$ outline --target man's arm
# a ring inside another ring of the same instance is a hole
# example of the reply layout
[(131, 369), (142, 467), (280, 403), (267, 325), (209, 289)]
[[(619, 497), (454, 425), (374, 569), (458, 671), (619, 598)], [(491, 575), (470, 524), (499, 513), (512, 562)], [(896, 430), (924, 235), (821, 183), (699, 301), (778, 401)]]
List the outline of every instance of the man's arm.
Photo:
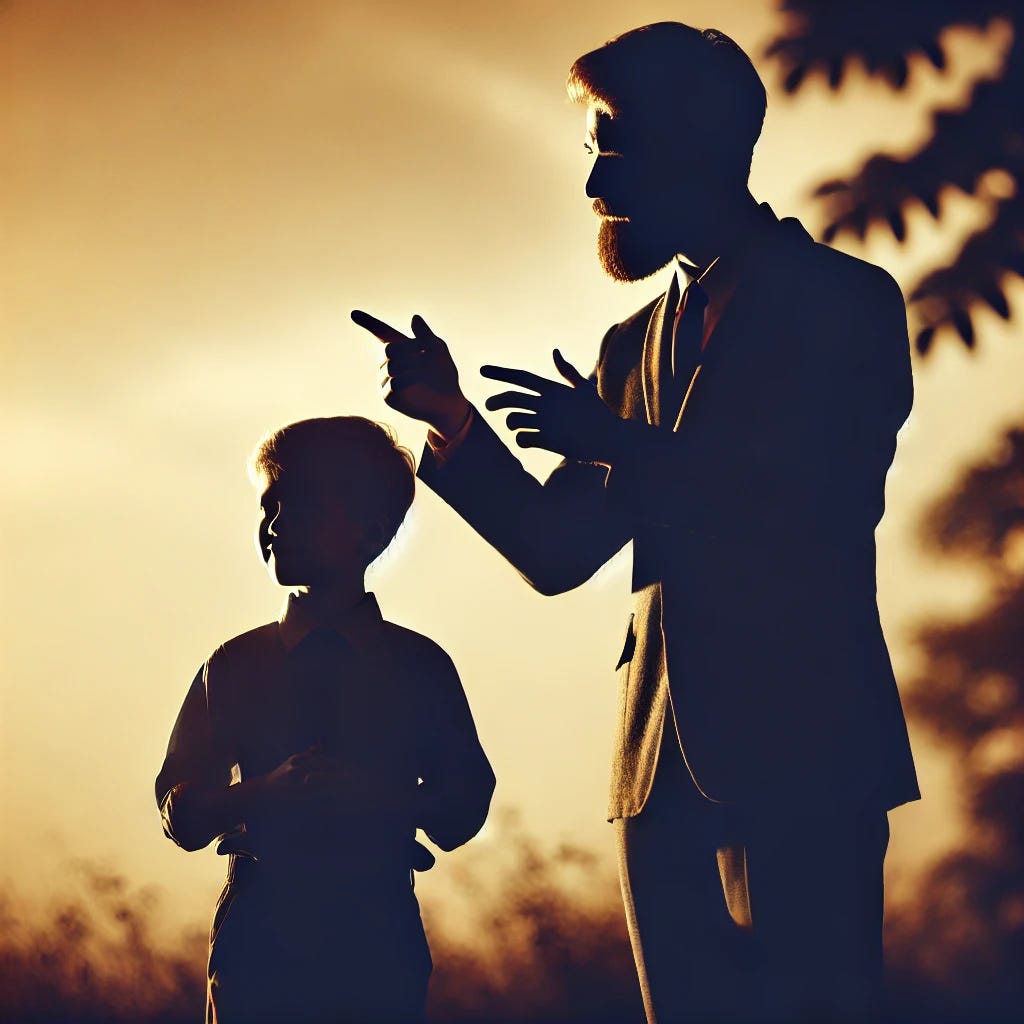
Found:
[(607, 468), (573, 460), (563, 459), (543, 484), (528, 472), (480, 415), (474, 414), (473, 423), (456, 450), (441, 463), (428, 446), (424, 451), (417, 475), (518, 570), (525, 580), (540, 593), (551, 595), (565, 592), (585, 582), (629, 540), (631, 535), (626, 519), (609, 500), (606, 484)]
[[(411, 338), (369, 315), (356, 311), (352, 319), (385, 343), (386, 372), (383, 384), (387, 405), (428, 424), (443, 438), (453, 438), (471, 415), (469, 426), (455, 447), (439, 457), (429, 444), (425, 447), (418, 475), (492, 545), (507, 558), (533, 587), (544, 594), (564, 593), (586, 581), (631, 538), (629, 525), (609, 500), (605, 484), (607, 469), (571, 459), (564, 460), (543, 484), (529, 474), (478, 413), (472, 411), (459, 386), (457, 371), (445, 343), (418, 317), (413, 318)], [(613, 331), (607, 333), (602, 349)]]

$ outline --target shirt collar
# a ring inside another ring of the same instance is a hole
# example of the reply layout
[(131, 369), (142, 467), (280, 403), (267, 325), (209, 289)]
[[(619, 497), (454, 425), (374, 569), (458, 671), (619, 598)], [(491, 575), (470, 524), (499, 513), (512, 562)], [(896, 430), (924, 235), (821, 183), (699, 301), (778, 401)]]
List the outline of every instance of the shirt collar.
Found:
[(675, 262), (675, 271), (681, 296), (692, 280), (697, 280), (707, 296), (709, 307), (715, 308), (725, 304), (735, 287), (739, 272), (749, 252), (757, 243), (764, 232), (778, 221), (767, 202), (759, 206), (759, 216), (750, 230), (742, 235), (723, 258), (717, 256), (703, 271), (677, 256)]
[(320, 603), (311, 594), (289, 594), (279, 618), (279, 634), (286, 648), (290, 650), (299, 644), (314, 628), (325, 628), (335, 631), (343, 636), (359, 651), (374, 645), (383, 625), (383, 619), (374, 593), (366, 593), (356, 605), (341, 609)]

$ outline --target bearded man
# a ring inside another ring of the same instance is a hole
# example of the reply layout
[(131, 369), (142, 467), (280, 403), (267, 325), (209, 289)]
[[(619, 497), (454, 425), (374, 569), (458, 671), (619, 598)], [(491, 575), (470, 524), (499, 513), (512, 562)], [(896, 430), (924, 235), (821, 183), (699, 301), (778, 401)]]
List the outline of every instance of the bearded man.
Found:
[(883, 862), (889, 835), (887, 810), (919, 796), (907, 733), (876, 602), (874, 532), (884, 510), (884, 483), (913, 395), (903, 295), (885, 271), (815, 243), (795, 219), (779, 219), (747, 189), (750, 160), (765, 114), (766, 92), (746, 54), (722, 32), (662, 22), (623, 34), (573, 63), (567, 87), (587, 112), (586, 148), (594, 159), (586, 190), (600, 219), (599, 258), (612, 278), (637, 282), (668, 267), (666, 291), (603, 336), (593, 374), (586, 378), (554, 351), (560, 382), (518, 369), (483, 367), (483, 374), (514, 387), (487, 400), (488, 409), (506, 409), (518, 445), (556, 451), (564, 459), (543, 485), (530, 475), (465, 399), (447, 346), (416, 316), (411, 338), (363, 312), (352, 317), (387, 344), (387, 404), (432, 426), (418, 475), (541, 591), (552, 595), (579, 586), (631, 539), (633, 610), (618, 662), (621, 708), (608, 814), (616, 832), (623, 897), (649, 1022), (728, 1020), (867, 1020), (877, 1007), (882, 967)]

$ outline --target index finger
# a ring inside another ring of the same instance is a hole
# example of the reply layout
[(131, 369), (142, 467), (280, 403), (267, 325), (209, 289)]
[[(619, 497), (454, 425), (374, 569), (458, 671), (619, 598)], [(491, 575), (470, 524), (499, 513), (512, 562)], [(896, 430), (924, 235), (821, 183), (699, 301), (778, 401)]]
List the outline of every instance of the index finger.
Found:
[(482, 376), (534, 391), (540, 394), (550, 390), (552, 386), (559, 387), (558, 383), (528, 371), (490, 365), (480, 367), (480, 372)]
[(354, 323), (368, 331), (384, 343), (415, 341), (384, 322), (361, 310), (353, 310), (350, 315)]

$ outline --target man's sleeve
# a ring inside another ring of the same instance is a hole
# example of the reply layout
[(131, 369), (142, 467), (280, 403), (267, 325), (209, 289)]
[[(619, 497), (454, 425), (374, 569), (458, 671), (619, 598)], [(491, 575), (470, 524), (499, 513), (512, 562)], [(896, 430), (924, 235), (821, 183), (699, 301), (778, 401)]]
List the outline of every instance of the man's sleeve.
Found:
[(469, 412), (463, 424), (453, 437), (446, 439), (432, 430), (428, 431), (426, 442), (427, 446), (434, 460), (439, 466), (444, 464), (457, 450), (467, 435), (474, 419), (479, 414), (471, 406)]
[(155, 791), (165, 834), (176, 843), (186, 849), (196, 849), (190, 818), (190, 796), (198, 787), (227, 786), (231, 780), (231, 769), (217, 753), (207, 702), (208, 662), (197, 673), (189, 689), (173, 727), (164, 761), (155, 783)]
[[(417, 475), (518, 570), (530, 585), (545, 595), (565, 592), (585, 582), (632, 537), (626, 517), (609, 500), (606, 486), (607, 468), (564, 459), (543, 484), (528, 472), (475, 409), (463, 435), (441, 455), (426, 444)], [(607, 333), (601, 347), (602, 357), (615, 328)]]
[(468, 702), (456, 669), (450, 658), (436, 647), (428, 660), (430, 684), (422, 690), (425, 701), (421, 724), (422, 732), (420, 765), (422, 806), (429, 808), (416, 823), (440, 849), (452, 850), (468, 841), (480, 830), (486, 819), (495, 785), (495, 776), (479, 740)]

